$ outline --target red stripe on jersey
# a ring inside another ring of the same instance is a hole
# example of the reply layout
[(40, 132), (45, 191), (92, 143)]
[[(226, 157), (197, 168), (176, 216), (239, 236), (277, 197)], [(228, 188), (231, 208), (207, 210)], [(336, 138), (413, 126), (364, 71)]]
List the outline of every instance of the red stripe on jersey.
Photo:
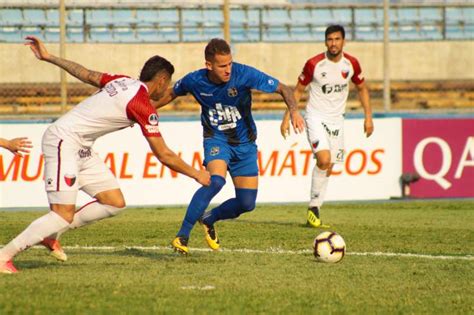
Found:
[(320, 61), (325, 59), (325, 53), (321, 53), (313, 57), (308, 60), (307, 61), (302, 71), (302, 72), (298, 78), (299, 83), (300, 83), (305, 86), (309, 84), (312, 81), (314, 73), (314, 70), (316, 66)]
[(92, 201), (88, 203), (87, 203), (81, 207), (81, 208), (76, 211), (77, 214), (79, 212), (89, 205), (94, 203), (98, 202), (98, 200), (94, 200)]
[(119, 78), (129, 78), (129, 76), (123, 75), (115, 75), (104, 73), (103, 73), (101, 77), (100, 84), (100, 86), (101, 88), (105, 86), (109, 82)]
[(351, 62), (354, 72), (354, 73), (351, 79), (354, 84), (358, 85), (364, 82), (364, 78), (361, 74), (362, 70), (361, 71), (361, 67), (357, 59), (354, 57), (344, 52), (343, 54), (345, 58), (346, 58)]
[(150, 104), (149, 95), (145, 87), (141, 86), (134, 97), (130, 100), (126, 107), (127, 117), (131, 120), (136, 122), (140, 125), (142, 132), (145, 137), (160, 137), (161, 135), (158, 127), (158, 123), (159, 119), (155, 109), (151, 103)]
[(62, 138), (59, 142), (57, 149), (58, 150), (57, 155), (58, 160), (57, 173), (57, 184), (56, 191), (60, 191), (60, 184), (61, 178), (60, 174), (61, 166), (61, 146), (63, 141)]

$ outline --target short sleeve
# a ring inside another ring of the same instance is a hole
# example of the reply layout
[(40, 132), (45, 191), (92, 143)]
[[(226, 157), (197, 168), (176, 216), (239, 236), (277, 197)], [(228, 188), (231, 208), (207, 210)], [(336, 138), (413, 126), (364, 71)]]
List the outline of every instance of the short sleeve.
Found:
[(190, 73), (179, 80), (174, 84), (173, 90), (175, 95), (179, 96), (183, 96), (190, 92), (189, 86), (190, 88), (190, 81), (193, 79), (190, 77)]
[(364, 82), (364, 77), (363, 77), (361, 68), (359, 63), (357, 59), (354, 59), (354, 61), (351, 60), (352, 66), (353, 64), (354, 73), (351, 79), (354, 84), (358, 85)]
[(305, 64), (301, 73), (298, 78), (299, 83), (300, 83), (305, 86), (307, 86), (312, 80), (314, 74), (315, 64), (310, 58)]
[(103, 87), (108, 83), (119, 78), (129, 78), (129, 76), (123, 75), (119, 75), (113, 74), (103, 73), (101, 77), (100, 84), (101, 89)]
[(262, 72), (252, 67), (242, 65), (242, 71), (244, 71), (244, 76), (247, 81), (248, 87), (251, 89), (255, 89), (263, 92), (270, 93), (275, 92), (278, 86), (279, 82), (277, 79)]
[(148, 94), (145, 88), (142, 86), (137, 93), (129, 102), (126, 108), (127, 116), (130, 120), (134, 121), (139, 124), (143, 134), (146, 137), (160, 137), (161, 135), (159, 128), (159, 118), (157, 114), (155, 109), (150, 102)]

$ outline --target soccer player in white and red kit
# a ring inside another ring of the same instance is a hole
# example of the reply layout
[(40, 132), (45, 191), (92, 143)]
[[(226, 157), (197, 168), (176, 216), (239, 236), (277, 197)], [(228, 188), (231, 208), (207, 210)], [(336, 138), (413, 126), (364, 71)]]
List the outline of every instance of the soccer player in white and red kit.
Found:
[[(369, 100), (369, 92), (363, 77), (361, 67), (357, 59), (342, 51), (345, 43), (345, 29), (339, 25), (330, 25), (325, 32), (325, 43), (327, 51), (310, 58), (306, 63), (299, 77), (294, 93), (297, 102), (309, 84), (309, 99), (306, 106), (305, 120), (308, 140), (316, 160), (312, 175), (310, 202), (307, 215), (307, 224), (316, 227), (321, 226), (319, 210), (323, 203), (330, 174), (335, 163), (342, 163), (344, 159), (344, 116), (350, 81), (356, 86), (365, 113), (364, 130), (368, 138), (373, 132), (374, 128)], [(289, 122), (288, 113), (286, 112), (281, 125), (281, 132), (284, 138), (289, 132)]]
[[(151, 149), (160, 162), (174, 170), (195, 179), (199, 184), (210, 185), (210, 176), (207, 171), (197, 170), (187, 164), (177, 155), (167, 147), (159, 131), (158, 118), (155, 108), (151, 104), (149, 99), (158, 100), (169, 85), (174, 68), (170, 62), (158, 55), (149, 59), (142, 68), (139, 81), (123, 75), (111, 75), (89, 70), (78, 64), (49, 54), (41, 41), (34, 37), (27, 37), (27, 43), (38, 59), (57, 65), (84, 82), (97, 86), (100, 90), (80, 103), (50, 126), (43, 135), (42, 146), (45, 163), (45, 185), (51, 211), (33, 222), (13, 240), (0, 250), (0, 273), (17, 273), (11, 259), (21, 251), (41, 242), (51, 250), (59, 260), (65, 260), (66, 256), (60, 248), (55, 236), (72, 228), (77, 228), (89, 223), (115, 215), (125, 208), (125, 201), (116, 179), (110, 170), (92, 149), (95, 140), (103, 135), (138, 124)], [(96, 199), (76, 211), (76, 198), (79, 189)]]

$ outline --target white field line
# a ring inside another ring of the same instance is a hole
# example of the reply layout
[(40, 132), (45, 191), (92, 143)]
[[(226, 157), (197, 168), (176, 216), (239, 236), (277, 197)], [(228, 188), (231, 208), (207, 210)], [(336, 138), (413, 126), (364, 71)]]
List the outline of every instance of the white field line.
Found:
[[(427, 254), (405, 253), (379, 252), (347, 252), (346, 255), (355, 256), (369, 256), (392, 257), (417, 258), (421, 259), (444, 260), (463, 260), (474, 261), (474, 256), (470, 255), (462, 255), (458, 256), (450, 255), (431, 255)], [(162, 251), (164, 250), (171, 251), (172, 249), (166, 246), (81, 246), (78, 245), (74, 246), (64, 246), (64, 250), (95, 251), (112, 251), (128, 249), (146, 250), (155, 251)], [(269, 254), (281, 254), (294, 255), (311, 254), (312, 250), (307, 249), (303, 250), (289, 250), (278, 248), (270, 248), (265, 250), (249, 249), (230, 249), (222, 248), (218, 251), (229, 253)], [(190, 251), (203, 252), (211, 252), (212, 250), (208, 248), (190, 248)], [(44, 246), (34, 246), (35, 249), (44, 249)], [(4, 246), (0, 244), (0, 248)]]

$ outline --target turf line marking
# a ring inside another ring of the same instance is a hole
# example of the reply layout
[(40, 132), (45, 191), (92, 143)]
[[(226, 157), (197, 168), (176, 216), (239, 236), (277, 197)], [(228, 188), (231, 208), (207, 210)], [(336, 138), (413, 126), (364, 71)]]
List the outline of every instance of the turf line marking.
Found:
[[(470, 255), (462, 255), (458, 256), (452, 255), (431, 255), (427, 254), (405, 253), (379, 252), (347, 252), (346, 255), (355, 256), (369, 256), (392, 257), (414, 258), (438, 260), (461, 260), (474, 261), (474, 256)], [(102, 251), (131, 250), (135, 249), (138, 250), (149, 250), (160, 251), (164, 250), (171, 251), (172, 249), (166, 246), (77, 246), (64, 246), (63, 248), (67, 250)], [(303, 250), (287, 250), (279, 248), (270, 248), (265, 250), (249, 249), (241, 248), (243, 249), (230, 249), (222, 248), (218, 251), (232, 253), (266, 254), (287, 254), (292, 255), (311, 254), (312, 250), (307, 249)], [(212, 250), (208, 248), (190, 248), (191, 251), (200, 252), (211, 252)], [(44, 249), (44, 246), (34, 246), (35, 249)], [(4, 245), (0, 245), (1, 249)]]

